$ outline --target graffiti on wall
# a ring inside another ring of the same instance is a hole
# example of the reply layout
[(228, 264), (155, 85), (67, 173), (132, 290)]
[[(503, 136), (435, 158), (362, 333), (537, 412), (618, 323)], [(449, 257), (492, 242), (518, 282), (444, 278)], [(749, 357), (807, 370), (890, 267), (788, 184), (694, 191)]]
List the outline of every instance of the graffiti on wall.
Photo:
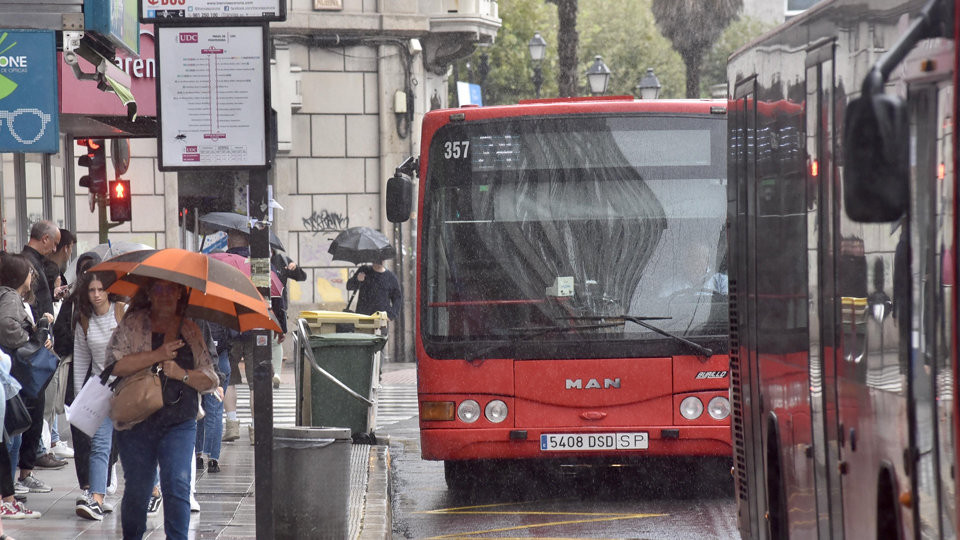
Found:
[(313, 232), (314, 234), (323, 233), (339, 232), (349, 227), (349, 218), (338, 213), (325, 210), (319, 212), (313, 211), (311, 215), (302, 219), (305, 228)]

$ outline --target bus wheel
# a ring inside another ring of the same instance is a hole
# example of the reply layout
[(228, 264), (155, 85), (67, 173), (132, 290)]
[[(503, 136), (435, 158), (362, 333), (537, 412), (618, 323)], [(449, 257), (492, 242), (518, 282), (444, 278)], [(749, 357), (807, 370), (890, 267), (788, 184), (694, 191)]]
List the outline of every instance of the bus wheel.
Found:
[(770, 428), (770, 439), (767, 445), (767, 469), (766, 473), (767, 481), (767, 517), (768, 537), (774, 540), (789, 540), (789, 535), (787, 509), (784, 491), (784, 487), (777, 432), (776, 428)]
[(477, 462), (469, 461), (452, 461), (448, 460), (444, 462), (444, 474), (446, 483), (449, 490), (460, 491), (470, 490), (477, 486), (482, 484), (485, 480), (482, 473), (482, 469)]

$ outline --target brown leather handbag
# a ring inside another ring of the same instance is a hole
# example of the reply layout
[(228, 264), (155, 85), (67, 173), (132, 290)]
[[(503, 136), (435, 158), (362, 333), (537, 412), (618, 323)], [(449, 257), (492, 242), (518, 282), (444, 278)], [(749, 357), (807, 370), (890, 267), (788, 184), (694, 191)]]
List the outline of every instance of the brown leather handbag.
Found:
[(164, 406), (161, 379), (154, 365), (119, 379), (113, 384), (114, 394), (111, 406), (110, 416), (113, 421), (115, 429), (124, 430), (131, 428), (162, 408)]

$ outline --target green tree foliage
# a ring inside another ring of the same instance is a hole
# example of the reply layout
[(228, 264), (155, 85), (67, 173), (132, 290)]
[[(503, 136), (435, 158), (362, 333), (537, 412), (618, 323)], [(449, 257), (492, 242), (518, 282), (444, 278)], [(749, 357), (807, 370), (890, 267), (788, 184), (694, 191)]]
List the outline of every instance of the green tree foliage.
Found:
[(726, 68), (728, 59), (731, 54), (741, 47), (774, 27), (775, 23), (761, 20), (746, 16), (742, 16), (727, 27), (711, 50), (704, 58), (701, 69), (701, 97), (710, 97), (710, 86), (727, 83), (727, 75)]
[(711, 49), (729, 23), (733, 20), (742, 8), (743, 0), (652, 0), (652, 10), (656, 23), (662, 34), (672, 42), (674, 47), (680, 55), (686, 67), (686, 98), (696, 98), (700, 96), (700, 70), (704, 55)]
[[(578, 24), (579, 40), (577, 81), (580, 96), (589, 94), (585, 73), (595, 55), (601, 55), (612, 72), (606, 95), (636, 95), (636, 86), (648, 67), (652, 67), (662, 86), (660, 98), (684, 98), (686, 76), (684, 64), (679, 54), (657, 28), (652, 11), (652, 0), (578, 0)], [(527, 44), (537, 30), (548, 43), (543, 66), (542, 97), (558, 97), (558, 17), (556, 4), (543, 0), (499, 0), (499, 13), (504, 23), (492, 46), (480, 48), (471, 56), (459, 62), (450, 81), (450, 104), (457, 105), (455, 79), (479, 83), (477, 68), (481, 54), (488, 55), (489, 73), (484, 83), (484, 103), (488, 105), (509, 104), (534, 97), (533, 72)], [(704, 92), (713, 84), (725, 81), (726, 58), (732, 51), (769, 28), (766, 24), (747, 18), (730, 24), (704, 58), (702, 75)]]
[(624, 0), (613, 2), (606, 0), (580, 0), (581, 12), (579, 19), (581, 38), (581, 48), (580, 85), (585, 94), (589, 94), (585, 73), (595, 55), (601, 55), (604, 62), (612, 71), (606, 95), (637, 95), (636, 86), (648, 67), (653, 69), (662, 86), (660, 98), (682, 98), (684, 90), (684, 68), (679, 56), (668, 41), (657, 31), (651, 10), (650, 0)]
[(556, 7), (541, 0), (499, 0), (499, 13), (503, 23), (493, 46), (479, 48), (472, 56), (459, 62), (455, 67), (456, 77), (450, 77), (451, 86), (450, 103), (454, 105), (458, 104), (456, 97), (455, 79), (478, 83), (476, 69), (481, 54), (488, 54), (489, 73), (484, 84), (484, 104), (491, 105), (516, 103), (521, 99), (532, 99), (535, 93), (532, 78), (533, 71), (528, 49), (529, 41), (538, 30), (547, 42), (547, 51), (542, 65), (543, 77), (542, 96), (547, 97), (557, 96), (556, 75), (557, 71), (557, 20)]

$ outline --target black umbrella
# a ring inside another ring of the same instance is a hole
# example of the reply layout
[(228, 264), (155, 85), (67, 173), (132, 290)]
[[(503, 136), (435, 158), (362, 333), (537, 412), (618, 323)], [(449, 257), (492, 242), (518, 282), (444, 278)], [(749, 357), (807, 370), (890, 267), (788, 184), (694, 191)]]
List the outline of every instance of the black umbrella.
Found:
[(333, 255), (333, 260), (337, 260), (351, 262), (356, 264), (381, 261), (396, 257), (395, 249), (388, 239), (379, 231), (368, 227), (351, 227), (338, 234), (329, 247), (328, 252)]
[[(246, 234), (250, 234), (249, 218), (243, 215), (231, 212), (209, 212), (198, 218), (202, 228), (207, 232), (218, 231), (238, 231)], [(270, 230), (270, 239), (269, 241), (271, 246), (282, 251), (286, 251), (279, 238)]]

